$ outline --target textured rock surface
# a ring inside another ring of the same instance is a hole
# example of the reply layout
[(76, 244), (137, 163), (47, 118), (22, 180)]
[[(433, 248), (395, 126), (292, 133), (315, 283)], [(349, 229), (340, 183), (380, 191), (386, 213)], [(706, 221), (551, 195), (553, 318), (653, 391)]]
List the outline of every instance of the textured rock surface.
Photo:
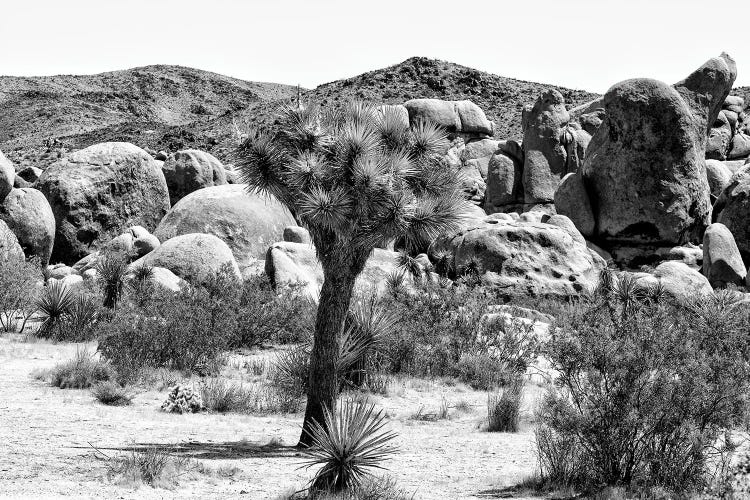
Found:
[(683, 81), (673, 86), (651, 79), (635, 79), (622, 82), (610, 88), (603, 98), (606, 117), (590, 143), (582, 171), (596, 221), (599, 239), (635, 245), (649, 244), (668, 245), (698, 239), (710, 221), (711, 209), (705, 167), (706, 135), (731, 87), (736, 75), (735, 64), (726, 54), (709, 61)]
[(186, 195), (202, 188), (227, 184), (224, 168), (220, 161), (211, 154), (198, 150), (183, 150), (175, 153), (166, 160), (162, 168), (169, 192), (171, 205), (175, 205), (178, 201)]
[(204, 233), (216, 235), (230, 247), (239, 265), (242, 269), (255, 258), (262, 258), (269, 246), (282, 239), (284, 228), (296, 224), (289, 211), (278, 202), (258, 194), (247, 194), (245, 184), (236, 184), (204, 188), (189, 194), (172, 207), (155, 230), (154, 235), (162, 242), (179, 235), (190, 233)]
[(716, 199), (730, 183), (732, 175), (732, 172), (723, 162), (709, 158), (706, 162), (706, 174), (712, 199)]
[(654, 271), (654, 275), (662, 284), (667, 292), (679, 301), (683, 303), (688, 303), (693, 300), (699, 299), (701, 296), (711, 294), (713, 291), (707, 278), (696, 270), (692, 269), (684, 263), (675, 261), (667, 261), (657, 266)]
[(102, 143), (72, 153), (46, 170), (35, 185), (45, 196), (51, 205), (56, 221), (56, 234), (52, 260), (56, 262), (73, 263), (100, 247), (132, 225), (141, 225), (150, 230), (155, 228), (169, 208), (169, 198), (163, 174), (149, 154), (130, 143)]
[(4, 261), (23, 260), (25, 256), (23, 251), (15, 235), (5, 223), (0, 219), (0, 260)]
[(239, 279), (241, 275), (236, 261), (229, 247), (219, 238), (210, 234), (193, 233), (177, 236), (163, 242), (158, 248), (130, 264), (130, 269), (143, 265), (164, 267), (188, 282), (196, 282), (220, 271), (225, 264), (229, 265), (232, 273)]
[(14, 186), (15, 174), (15, 169), (12, 162), (4, 156), (1, 150), (0, 153), (0, 202), (4, 199)]
[(750, 218), (750, 167), (746, 166), (737, 171), (732, 177), (730, 183), (721, 194), (714, 205), (715, 220), (725, 225), (732, 234), (738, 247), (746, 261), (750, 256), (750, 226), (748, 222)]
[[(489, 284), (505, 292), (510, 296), (527, 295), (537, 296), (548, 295), (563, 297), (573, 296), (594, 285), (598, 279), (598, 273), (605, 265), (604, 260), (586, 247), (585, 242), (571, 234), (569, 229), (536, 221), (511, 221), (488, 217), (469, 226), (457, 234), (444, 236), (435, 241), (428, 251), (432, 259), (447, 254), (455, 270), (462, 270), (470, 263), (477, 266), (484, 280)], [(534, 211), (521, 216), (534, 215)], [(538, 220), (544, 215), (539, 213)]]
[(525, 156), (523, 171), (523, 182), (525, 203), (549, 202), (553, 200), (554, 193), (560, 180), (567, 172), (567, 155), (565, 146), (561, 142), (563, 131), (570, 119), (562, 96), (557, 90), (548, 90), (541, 94), (532, 107), (524, 109), (523, 118), (523, 145)]
[(747, 272), (734, 238), (732, 234), (726, 226), (720, 223), (714, 223), (709, 226), (704, 234), (703, 245), (703, 274), (713, 287), (723, 287), (728, 284), (743, 285)]
[(414, 124), (420, 121), (431, 121), (443, 127), (450, 132), (492, 136), (494, 129), (492, 124), (486, 117), (485, 113), (475, 104), (470, 101), (448, 101), (437, 99), (415, 99), (407, 101), (404, 105), (408, 111), (410, 123)]
[(52, 254), (56, 228), (55, 217), (47, 200), (40, 191), (30, 188), (14, 188), (0, 204), (0, 217), (15, 234), (27, 258), (37, 257), (42, 265), (47, 265)]
[(590, 201), (582, 180), (582, 176), (577, 173), (568, 173), (561, 181), (558, 188), (555, 193), (554, 200), (555, 206), (557, 213), (567, 216), (575, 225), (584, 237), (590, 237), (594, 235), (595, 227), (595, 221)]
[(523, 202), (523, 191), (522, 180), (523, 162), (504, 152), (498, 152), (490, 157), (488, 164), (487, 186), (485, 195), (484, 208), (487, 213), (493, 213), (501, 211), (507, 206)]

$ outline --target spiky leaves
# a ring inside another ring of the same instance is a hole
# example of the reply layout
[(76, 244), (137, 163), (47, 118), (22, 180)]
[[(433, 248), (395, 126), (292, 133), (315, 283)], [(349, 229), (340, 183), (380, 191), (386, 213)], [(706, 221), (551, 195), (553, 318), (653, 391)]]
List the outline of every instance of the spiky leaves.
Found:
[(41, 337), (48, 338), (56, 336), (58, 334), (57, 330), (60, 326), (66, 314), (67, 315), (74, 303), (75, 296), (70, 288), (63, 282), (59, 280), (50, 280), (35, 303), (37, 309), (42, 321), (37, 334)]
[(348, 400), (337, 411), (331, 412), (328, 408), (324, 408), (324, 423), (313, 422), (310, 433), (313, 446), (306, 450), (308, 467), (321, 465), (313, 480), (311, 488), (313, 492), (335, 492), (347, 490), (352, 491), (360, 485), (363, 478), (369, 474), (369, 469), (383, 468), (381, 464), (398, 450), (389, 443), (398, 435), (385, 429), (386, 421), (382, 411), (375, 412), (374, 405), (368, 405)]
[(352, 202), (344, 188), (339, 187), (328, 190), (319, 187), (313, 189), (308, 193), (303, 193), (298, 214), (309, 226), (319, 228), (337, 234), (346, 233), (350, 225)]

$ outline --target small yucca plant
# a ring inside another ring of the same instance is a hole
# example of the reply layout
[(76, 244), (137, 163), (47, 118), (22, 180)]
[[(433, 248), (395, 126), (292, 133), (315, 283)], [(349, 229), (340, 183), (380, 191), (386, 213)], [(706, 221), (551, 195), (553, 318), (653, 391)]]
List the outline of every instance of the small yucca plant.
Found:
[(45, 287), (35, 304), (40, 316), (42, 322), (38, 331), (37, 335), (44, 338), (49, 338), (57, 335), (65, 317), (69, 312), (74, 303), (74, 295), (69, 287), (61, 281), (55, 280), (50, 280)]
[(128, 281), (128, 286), (136, 302), (142, 306), (149, 299), (155, 288), (155, 275), (153, 266), (145, 265), (146, 264), (135, 267)]
[(72, 300), (65, 317), (65, 323), (69, 330), (66, 336), (67, 340), (87, 340), (92, 337), (93, 328), (97, 320), (97, 315), (99, 307), (94, 298), (84, 294), (79, 294)]
[(370, 469), (383, 469), (381, 464), (398, 450), (389, 443), (398, 436), (393, 432), (385, 430), (386, 421), (382, 411), (375, 411), (374, 406), (353, 401), (347, 401), (339, 407), (338, 411), (332, 412), (327, 408), (324, 409), (324, 423), (313, 421), (309, 434), (313, 445), (305, 451), (308, 467), (321, 466), (312, 481), (310, 488), (312, 492), (335, 492), (356, 490), (364, 478), (370, 474)]
[(98, 279), (104, 295), (103, 305), (111, 309), (115, 308), (122, 294), (125, 284), (128, 265), (124, 256), (117, 253), (104, 253), (98, 260), (96, 267)]

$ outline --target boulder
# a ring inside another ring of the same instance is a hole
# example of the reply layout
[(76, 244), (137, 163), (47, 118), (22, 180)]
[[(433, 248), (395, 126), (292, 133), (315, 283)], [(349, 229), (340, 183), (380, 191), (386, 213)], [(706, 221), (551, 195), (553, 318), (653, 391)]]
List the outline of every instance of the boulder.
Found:
[(136, 238), (133, 241), (133, 250), (136, 257), (141, 257), (151, 252), (160, 246), (160, 241), (155, 235), (151, 234), (147, 234)]
[(706, 146), (706, 159), (726, 160), (728, 152), (732, 144), (732, 137), (733, 131), (730, 123), (724, 111), (721, 111), (714, 122), (709, 134)]
[(376, 117), (380, 119), (387, 115), (389, 119), (393, 119), (404, 129), (408, 129), (410, 125), (409, 117), (409, 113), (406, 107), (402, 105), (380, 105), (376, 110)]
[(501, 211), (507, 206), (523, 202), (522, 169), (524, 163), (504, 152), (499, 152), (491, 156), (488, 163), (486, 187), (484, 202), (484, 208), (487, 213), (493, 213)]
[(162, 168), (169, 192), (171, 205), (173, 206), (186, 195), (202, 188), (227, 184), (226, 176), (224, 168), (220, 161), (210, 154), (199, 150), (183, 150), (175, 153), (166, 160)]
[(31, 184), (23, 179), (17, 175), (15, 175), (14, 180), (13, 187), (16, 188), (26, 188), (31, 187)]
[[(268, 250), (265, 261), (265, 273), (276, 287), (288, 285), (305, 284), (305, 291), (310, 297), (317, 299), (323, 280), (323, 269), (317, 258), (315, 248), (309, 244), (289, 242), (279, 242), (272, 245)], [(369, 258), (362, 273), (358, 277), (354, 287), (363, 290), (374, 289), (379, 293), (384, 292), (387, 287), (386, 282), (389, 275), (398, 270), (398, 252), (381, 249), (375, 249)], [(407, 276), (407, 282), (411, 281)]]
[(132, 144), (115, 142), (98, 144), (70, 154), (44, 171), (36, 185), (49, 201), (56, 219), (56, 234), (52, 257), (53, 261), (73, 263), (97, 249), (132, 225), (141, 225), (149, 229), (154, 229), (169, 208), (169, 196), (163, 174), (149, 154)]
[(413, 125), (421, 121), (430, 121), (444, 128), (449, 132), (491, 136), (494, 131), (493, 123), (486, 119), (485, 113), (475, 104), (470, 101), (448, 101), (437, 99), (415, 99), (407, 101), (404, 105), (408, 112), (410, 125)]
[(742, 132), (737, 132), (732, 139), (731, 149), (727, 157), (730, 160), (744, 159), (750, 157), (750, 136)]
[(39, 259), (41, 265), (47, 265), (52, 254), (56, 229), (55, 217), (48, 201), (40, 191), (30, 188), (13, 188), (0, 205), (0, 217), (15, 234), (27, 258), (35, 257)]
[(590, 201), (582, 180), (582, 176), (578, 173), (569, 173), (562, 179), (554, 196), (554, 202), (557, 213), (567, 216), (575, 225), (583, 236), (589, 238), (593, 236), (595, 231), (595, 221)]
[(568, 232), (575, 241), (580, 244), (586, 246), (586, 241), (584, 237), (571, 220), (571, 219), (564, 215), (555, 214), (543, 221), (547, 224), (553, 225), (561, 228)]
[(750, 257), (750, 226), (748, 222), (750, 218), (750, 167), (745, 166), (737, 171), (732, 177), (730, 183), (721, 194), (714, 205), (715, 221), (724, 224), (732, 234), (741, 253), (746, 263)]
[(705, 166), (705, 147), (709, 125), (713, 123), (736, 77), (736, 66), (730, 57), (723, 55), (710, 60), (685, 80), (673, 86), (652, 79), (634, 79), (619, 83), (608, 90), (603, 99), (606, 117), (590, 143), (582, 170), (584, 181), (592, 205), (599, 240), (637, 246), (648, 245), (671, 246), (699, 238), (710, 221), (711, 209)]
[(523, 176), (524, 198), (526, 204), (551, 202), (561, 178), (567, 173), (567, 157), (566, 148), (562, 141), (563, 132), (570, 119), (570, 115), (566, 109), (563, 97), (557, 90), (551, 89), (542, 93), (533, 106), (524, 108), (522, 116), (524, 158)]
[(708, 226), (703, 239), (703, 273), (713, 288), (722, 287), (731, 284), (743, 286), (747, 272), (740, 253), (732, 234), (726, 226), (720, 223), (715, 223)]
[(23, 261), (25, 258), (24, 253), (14, 233), (10, 229), (4, 221), (0, 220), (0, 262), (17, 261)]
[(211, 234), (191, 233), (177, 236), (163, 242), (158, 248), (133, 262), (130, 266), (131, 270), (138, 266), (145, 265), (156, 267), (164, 267), (188, 282), (199, 282), (207, 277), (219, 272), (223, 266), (228, 265), (231, 273), (239, 280), (241, 276), (239, 268), (230, 248), (221, 239)]
[(694, 269), (699, 270), (703, 267), (703, 249), (691, 243), (688, 243), (683, 246), (678, 246), (671, 248), (661, 248), (657, 249), (656, 254), (660, 259), (665, 260), (678, 261), (683, 263)]
[(4, 156), (4, 154), (0, 150), (0, 203), (8, 194), (13, 189), (15, 177), (15, 168), (12, 162)]
[(162, 242), (179, 235), (191, 233), (203, 233), (215, 235), (227, 244), (232, 251), (238, 264), (243, 268), (253, 259), (263, 257), (268, 247), (273, 243), (281, 240), (285, 226), (295, 225), (295, 221), (289, 211), (278, 201), (257, 193), (248, 193), (245, 184), (216, 186), (200, 189), (181, 199), (165, 216), (153, 234)]
[(582, 127), (589, 135), (593, 136), (596, 131), (599, 127), (603, 121), (605, 116), (605, 112), (603, 108), (599, 108), (591, 112), (583, 114), (579, 117), (579, 121)]
[(311, 237), (307, 229), (299, 226), (286, 226), (283, 231), (283, 241), (288, 242), (307, 244), (311, 244)]
[(523, 295), (538, 296), (572, 297), (592, 287), (598, 282), (598, 274), (606, 265), (603, 259), (587, 248), (585, 241), (574, 236), (569, 228), (535, 221), (509, 221), (488, 217), (468, 226), (456, 234), (440, 236), (431, 246), (428, 253), (433, 260), (439, 257), (448, 256), (452, 268), (460, 271), (470, 264), (477, 267), (484, 282), (510, 297)]
[(499, 141), (488, 138), (469, 140), (461, 152), (460, 160), (464, 163), (471, 160), (475, 160), (480, 174), (483, 180), (486, 181), (488, 177), (488, 165), (498, 148)]
[(729, 95), (724, 101), (723, 105), (723, 109), (731, 111), (735, 113), (740, 114), (744, 111), (745, 105), (744, 98), (739, 96), (735, 96)]
[(684, 263), (675, 261), (667, 261), (658, 265), (654, 271), (654, 275), (659, 281), (667, 292), (679, 302), (684, 304), (713, 293), (710, 283), (706, 277), (696, 270), (692, 269)]
[(706, 162), (706, 169), (707, 179), (712, 199), (717, 198), (729, 184), (732, 176), (732, 171), (721, 161), (712, 159), (708, 159)]
[(62, 265), (48, 266), (48, 274), (49, 278), (56, 279), (60, 280), (66, 277), (71, 275), (78, 274), (72, 267), (61, 264)]

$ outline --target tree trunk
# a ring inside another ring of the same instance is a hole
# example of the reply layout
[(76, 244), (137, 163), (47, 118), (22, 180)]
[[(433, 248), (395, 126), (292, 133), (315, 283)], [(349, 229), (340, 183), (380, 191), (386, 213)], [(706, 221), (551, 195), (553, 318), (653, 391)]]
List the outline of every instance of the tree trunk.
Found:
[(302, 432), (298, 447), (310, 447), (312, 440), (309, 434), (313, 420), (324, 426), (324, 407), (334, 412), (338, 391), (338, 380), (336, 370), (336, 364), (339, 353), (339, 340), (349, 308), (358, 271), (351, 263), (341, 262), (337, 265), (324, 265), (324, 280), (321, 291), (316, 320), (314, 342), (311, 355), (309, 380), (308, 397)]

